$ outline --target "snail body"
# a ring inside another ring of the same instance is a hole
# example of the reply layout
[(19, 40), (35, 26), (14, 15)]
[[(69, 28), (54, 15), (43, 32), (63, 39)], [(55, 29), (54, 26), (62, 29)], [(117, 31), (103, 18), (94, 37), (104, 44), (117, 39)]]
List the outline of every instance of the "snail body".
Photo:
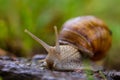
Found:
[(56, 36), (56, 46), (52, 47), (47, 44), (40, 39), (35, 36), (30, 32), (27, 30), (25, 30), (29, 35), (37, 41), (47, 50), (48, 54), (44, 61), (46, 62), (46, 66), (53, 69), (60, 70), (70, 70), (81, 69), (81, 61), (82, 55), (80, 54), (85, 54), (89, 56), (92, 60), (99, 60), (103, 58), (106, 54), (106, 53), (110, 47), (111, 43), (111, 32), (105, 24), (99, 19), (93, 16), (82, 16), (84, 17), (79, 17), (68, 20), (63, 26), (61, 31), (59, 35), (58, 34), (57, 29), (58, 28), (54, 27)]

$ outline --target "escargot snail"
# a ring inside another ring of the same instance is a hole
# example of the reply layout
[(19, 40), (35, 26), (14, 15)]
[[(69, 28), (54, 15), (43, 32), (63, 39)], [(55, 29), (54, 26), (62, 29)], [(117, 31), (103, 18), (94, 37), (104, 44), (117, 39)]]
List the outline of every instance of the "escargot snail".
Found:
[(25, 30), (29, 35), (37, 41), (47, 50), (48, 54), (44, 61), (47, 63), (47, 67), (52, 68), (58, 70), (72, 70), (79, 69), (81, 66), (81, 54), (85, 54), (89, 55), (92, 60), (99, 60), (103, 58), (110, 47), (111, 45), (111, 32), (103, 21), (93, 16), (82, 16), (84, 17), (79, 17), (71, 19), (66, 22), (65, 22), (59, 35), (58, 37), (58, 34), (57, 29), (58, 28), (54, 27), (56, 36), (56, 46), (52, 47), (47, 44), (40, 39), (35, 36), (30, 32), (27, 30)]

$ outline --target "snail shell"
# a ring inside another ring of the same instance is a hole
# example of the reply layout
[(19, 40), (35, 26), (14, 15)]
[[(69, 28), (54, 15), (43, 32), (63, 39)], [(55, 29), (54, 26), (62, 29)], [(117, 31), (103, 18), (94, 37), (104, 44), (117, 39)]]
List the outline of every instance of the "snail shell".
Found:
[(71, 19), (64, 23), (64, 24), (60, 33), (59, 38), (59, 43), (62, 44), (67, 44), (72, 45), (78, 48), (80, 52), (84, 53), (82, 54), (87, 54), (93, 57), (90, 58), (93, 60), (99, 60), (103, 58), (106, 54), (106, 53), (110, 47), (111, 45), (112, 40), (111, 37), (112, 32), (111, 34), (111, 32), (103, 21), (93, 16), (82, 16), (84, 17), (79, 17)]

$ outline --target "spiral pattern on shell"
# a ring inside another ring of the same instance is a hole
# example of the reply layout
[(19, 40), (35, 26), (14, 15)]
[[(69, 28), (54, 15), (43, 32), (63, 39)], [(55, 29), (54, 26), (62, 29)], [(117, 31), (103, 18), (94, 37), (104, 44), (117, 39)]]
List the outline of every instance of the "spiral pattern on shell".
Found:
[(64, 24), (60, 33), (59, 38), (59, 42), (62, 44), (69, 44), (73, 45), (79, 49), (83, 54), (88, 53), (92, 54), (94, 55), (90, 58), (93, 60), (99, 60), (103, 58), (106, 54), (106, 53), (110, 47), (111, 45), (112, 40), (111, 35), (112, 35), (111, 31), (110, 31), (105, 23), (101, 20), (93, 16), (84, 16), (82, 17), (78, 17), (71, 19), (64, 23)]

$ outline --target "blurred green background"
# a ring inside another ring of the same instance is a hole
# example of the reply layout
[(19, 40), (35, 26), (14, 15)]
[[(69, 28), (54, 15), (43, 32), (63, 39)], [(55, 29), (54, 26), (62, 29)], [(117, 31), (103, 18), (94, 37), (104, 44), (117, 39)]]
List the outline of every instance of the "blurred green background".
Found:
[(113, 41), (112, 46), (107, 57), (107, 63), (111, 62), (112, 63), (111, 61), (116, 62), (116, 64), (120, 63), (119, 59), (120, 57), (120, 36), (119, 38), (120, 32), (120, 9), (119, 4), (120, 6), (120, 0), (0, 0), (0, 49), (4, 50), (10, 53), (13, 53), (18, 56), (22, 56), (26, 57), (30, 56), (34, 54), (41, 53), (45, 53), (45, 51), (41, 45), (40, 45), (25, 33), (24, 34), (24, 29), (28, 29), (29, 30), (37, 36), (39, 37), (46, 42), (51, 45), (54, 45), (55, 39), (53, 27), (55, 25), (57, 25), (59, 30), (64, 22), (71, 18), (79, 16), (92, 15), (96, 16), (102, 19), (109, 27), (112, 30), (113, 34)]

